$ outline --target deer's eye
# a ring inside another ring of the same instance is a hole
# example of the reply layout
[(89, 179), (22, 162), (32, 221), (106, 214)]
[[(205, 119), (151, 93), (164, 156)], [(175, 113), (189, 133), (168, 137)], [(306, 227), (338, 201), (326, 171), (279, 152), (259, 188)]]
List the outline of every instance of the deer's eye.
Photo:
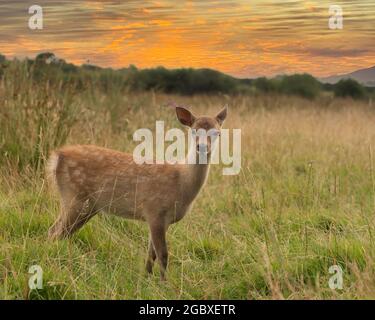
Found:
[(212, 131), (212, 136), (217, 137), (221, 135), (221, 134), (220, 130), (214, 130), (216, 131)]

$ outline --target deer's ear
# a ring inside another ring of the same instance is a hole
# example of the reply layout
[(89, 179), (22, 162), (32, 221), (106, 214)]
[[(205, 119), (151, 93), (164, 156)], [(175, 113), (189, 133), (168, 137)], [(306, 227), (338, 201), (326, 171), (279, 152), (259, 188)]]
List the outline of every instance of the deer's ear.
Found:
[(216, 116), (215, 118), (219, 124), (221, 126), (225, 120), (227, 116), (228, 106), (226, 105)]
[(196, 117), (188, 110), (184, 108), (180, 107), (176, 107), (176, 111), (177, 117), (182, 124), (187, 126), (191, 127), (196, 119)]

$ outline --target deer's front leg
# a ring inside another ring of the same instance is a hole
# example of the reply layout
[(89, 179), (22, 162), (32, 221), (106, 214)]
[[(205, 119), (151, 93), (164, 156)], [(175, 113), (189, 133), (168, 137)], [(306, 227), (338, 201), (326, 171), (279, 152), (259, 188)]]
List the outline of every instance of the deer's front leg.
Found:
[(166, 280), (165, 273), (167, 268), (168, 260), (168, 253), (166, 239), (166, 231), (167, 229), (165, 225), (164, 221), (158, 221), (150, 224), (150, 230), (152, 243), (160, 266), (161, 280)]
[(156, 259), (156, 254), (152, 241), (151, 234), (150, 237), (148, 247), (148, 254), (146, 266), (146, 270), (148, 273), (152, 273), (152, 271), (155, 259)]

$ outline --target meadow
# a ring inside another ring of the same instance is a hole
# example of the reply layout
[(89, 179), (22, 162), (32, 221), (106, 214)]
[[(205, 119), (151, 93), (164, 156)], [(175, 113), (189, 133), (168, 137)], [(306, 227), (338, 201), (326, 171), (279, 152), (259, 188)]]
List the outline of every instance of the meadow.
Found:
[[(125, 92), (115, 88), (104, 93), (94, 87), (79, 91), (46, 81), (33, 81), (32, 76), (21, 66), (10, 66), (0, 83), (0, 299), (342, 299), (375, 298), (374, 238), (375, 234), (375, 111), (369, 102), (323, 96), (313, 100), (281, 95), (198, 95), (190, 97), (149, 92), (141, 93)], [(225, 128), (242, 128), (242, 169), (238, 176), (223, 176), (220, 164), (213, 166), (206, 186), (189, 214), (180, 222), (172, 226), (168, 233), (170, 258), (167, 283), (160, 282), (157, 265), (153, 276), (147, 276), (144, 268), (148, 236), (147, 224), (99, 214), (69, 240), (48, 242), (47, 232), (59, 210), (58, 196), (48, 186), (44, 174), (44, 164), (50, 150), (64, 144), (94, 144), (129, 152), (135, 147), (132, 137), (134, 131), (142, 127), (155, 128), (155, 120), (165, 120), (167, 128), (179, 127), (174, 111), (167, 105), (171, 101), (191, 106), (197, 114), (215, 114), (226, 103), (230, 108)], [(28, 268), (39, 264), (43, 269), (43, 289), (30, 291)], [(340, 265), (343, 270), (343, 288), (334, 290), (328, 286), (331, 265)]]

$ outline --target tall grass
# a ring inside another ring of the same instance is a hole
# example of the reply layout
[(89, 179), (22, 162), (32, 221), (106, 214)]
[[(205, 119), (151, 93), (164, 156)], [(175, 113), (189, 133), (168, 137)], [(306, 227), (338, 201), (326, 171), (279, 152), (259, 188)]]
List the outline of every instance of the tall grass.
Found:
[[(325, 98), (313, 102), (298, 98), (260, 96), (256, 97), (201, 96), (185, 97), (152, 94), (125, 94), (115, 88), (106, 95), (92, 88), (81, 92), (34, 80), (21, 64), (7, 71), (0, 83), (1, 96), (0, 111), (0, 297), (10, 299), (155, 299), (186, 298), (271, 299), (374, 298), (375, 287), (374, 240), (375, 182), (374, 178), (375, 112), (363, 102)], [(213, 166), (208, 182), (193, 209), (182, 221), (171, 227), (168, 233), (168, 241), (171, 255), (167, 283), (160, 283), (157, 271), (154, 276), (146, 277), (144, 268), (148, 235), (145, 224), (99, 214), (71, 239), (58, 242), (47, 242), (46, 233), (59, 209), (57, 197), (48, 189), (42, 176), (43, 162), (50, 149), (66, 143), (92, 143), (129, 152), (133, 151), (132, 133), (139, 127), (154, 128), (155, 120), (165, 120), (168, 127), (178, 126), (173, 110), (165, 106), (170, 100), (191, 105), (196, 113), (215, 114), (224, 103), (231, 104), (226, 128), (242, 128), (242, 170), (238, 176), (222, 176), (220, 166)], [(44, 270), (44, 288), (35, 292), (28, 289), (28, 267), (39, 264)], [(328, 285), (330, 265), (342, 266), (344, 279), (343, 290), (331, 290)]]
[(42, 168), (44, 161), (50, 150), (65, 142), (77, 117), (77, 106), (73, 103), (74, 96), (69, 89), (62, 89), (61, 84), (51, 85), (49, 81), (39, 81), (33, 78), (33, 73), (24, 62), (15, 62), (10, 64), (3, 77), (0, 89), (0, 133), (1, 139), (0, 144), (1, 162), (10, 164), (14, 167), (21, 169), (28, 167), (38, 171)]

